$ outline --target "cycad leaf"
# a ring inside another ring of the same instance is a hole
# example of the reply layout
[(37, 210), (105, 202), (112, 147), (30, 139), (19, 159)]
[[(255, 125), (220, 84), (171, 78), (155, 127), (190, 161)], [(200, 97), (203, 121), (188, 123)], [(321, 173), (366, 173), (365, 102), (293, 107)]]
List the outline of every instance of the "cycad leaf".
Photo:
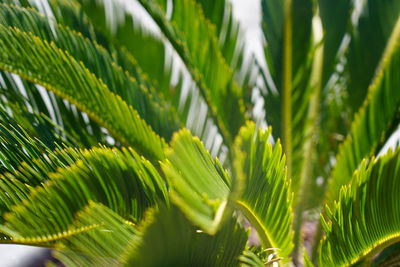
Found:
[(365, 160), (359, 170), (354, 173), (351, 185), (346, 186), (341, 189), (339, 200), (334, 206), (332, 210), (328, 209), (326, 218), (322, 218), (323, 225), (326, 232), (326, 237), (322, 240), (319, 250), (319, 260), (320, 266), (349, 266), (363, 260), (368, 260), (385, 247), (400, 240), (400, 211), (398, 207), (399, 200), (400, 180), (400, 149), (394, 153), (390, 152), (386, 155), (381, 157), (376, 160), (372, 159), (368, 165)]
[(88, 230), (65, 238), (56, 245), (54, 253), (55, 258), (61, 261), (66, 266), (114, 266), (118, 265), (120, 256), (126, 250), (127, 246), (139, 233), (132, 224), (110, 209), (98, 203), (90, 202), (83, 210), (79, 211), (73, 223), (73, 228), (78, 229), (88, 228)]
[(337, 61), (337, 56), (344, 37), (348, 30), (350, 25), (351, 11), (353, 7), (351, 0), (340, 0), (335, 2), (328, 0), (318, 0), (318, 5), (320, 9), (320, 13), (323, 26), (324, 30), (324, 57), (323, 62), (324, 66), (323, 77), (323, 85), (327, 84), (326, 83), (334, 72)]
[(164, 141), (141, 119), (136, 111), (118, 96), (109, 91), (105, 84), (98, 79), (81, 64), (75, 60), (67, 53), (57, 48), (55, 44), (43, 41), (29, 33), (24, 33), (17, 29), (0, 26), (0, 47), (2, 51), (0, 58), (0, 68), (17, 74), (26, 79), (44, 86), (49, 90), (75, 104), (80, 110), (85, 112), (95, 121), (106, 128), (112, 136), (116, 138), (124, 144), (132, 144), (141, 152), (153, 159), (163, 159)]
[(179, 0), (173, 1), (171, 19), (167, 20), (165, 10), (161, 9), (165, 2), (162, 0), (143, 1), (141, 3), (159, 26), (163, 33), (179, 55), (198, 87), (226, 143), (230, 144), (233, 138), (244, 121), (245, 115), (241, 89), (239, 88), (234, 80), (234, 74), (232, 70), (226, 62), (219, 48), (216, 34), (212, 24), (206, 20), (202, 12), (201, 6), (193, 0)]
[(254, 72), (258, 71), (258, 66), (252, 62), (246, 65), (245, 54), (245, 42), (244, 33), (241, 28), (241, 25), (234, 16), (231, 2), (227, 0), (221, 0), (217, 1), (211, 0), (196, 0), (201, 6), (205, 17), (215, 26), (216, 34), (218, 38), (220, 48), (225, 60), (235, 74), (235, 78), (242, 89), (243, 95), (245, 98), (246, 104), (250, 104), (250, 99), (251, 89), (255, 86), (255, 82), (251, 77)]
[(91, 41), (83, 36), (55, 23), (42, 15), (34, 11), (6, 5), (0, 5), (0, 23), (6, 26), (11, 26), (16, 27), (22, 31), (32, 33), (44, 40), (50, 42), (54, 42), (56, 46), (66, 51), (73, 56), (75, 60), (80, 61), (98, 78), (102, 80), (105, 84), (113, 93), (118, 94), (126, 102), (138, 111), (139, 115), (159, 134), (168, 139), (171, 137), (173, 131), (179, 129), (179, 123), (174, 112), (166, 108), (161, 100), (157, 104), (153, 99), (159, 100), (157, 96), (142, 84), (123, 70), (107, 51), (96, 43)]
[(400, 77), (396, 71), (400, 63), (400, 39), (398, 39), (393, 47), (393, 52), (387, 55), (388, 57), (384, 59), (384, 63), (381, 72), (377, 74), (376, 78), (369, 88), (369, 93), (362, 107), (356, 115), (351, 127), (350, 133), (346, 138), (344, 142), (339, 148), (336, 166), (332, 173), (327, 190), (327, 195), (328, 201), (333, 201), (338, 195), (341, 186), (349, 183), (353, 172), (358, 166), (364, 158), (375, 154), (379, 148), (386, 140), (386, 136), (389, 136), (397, 125), (399, 121), (400, 89)]
[[(163, 41), (152, 33), (142, 27), (136, 17), (132, 16), (126, 8), (123, 3), (116, 1), (105, 1), (85, 0), (80, 2), (79, 10), (83, 10), (90, 20), (101, 32), (105, 37), (109, 43), (122, 48), (132, 55), (137, 63), (143, 71), (143, 76), (147, 75), (152, 84), (156, 87), (158, 92), (167, 92), (170, 87), (171, 77), (171, 66), (167, 66), (165, 49)], [(110, 6), (111, 4), (114, 16), (110, 16)]]
[(67, 149), (63, 150), (57, 149), (54, 152), (38, 140), (30, 137), (23, 128), (10, 118), (4, 112), (0, 112), (0, 144), (2, 148), (0, 155), (1, 166), (0, 183), (1, 214), (12, 209), (13, 205), (19, 204), (24, 200), (28, 199), (31, 189), (35, 186), (40, 185), (48, 179), (48, 173), (55, 172), (58, 168), (68, 166), (82, 157), (80, 151), (73, 149)]
[[(0, 70), (0, 94), (3, 98), (0, 98), (0, 109), (7, 110), (8, 115), (26, 130), (29, 135), (37, 138), (49, 148), (54, 149), (57, 144), (66, 144), (74, 146), (80, 146), (85, 147), (92, 146), (100, 142), (105, 144), (101, 138), (105, 135), (96, 135), (102, 131), (97, 131), (92, 127), (90, 133), (87, 126), (91, 122), (83, 124), (84, 120), (79, 120), (84, 115), (78, 114), (73, 117), (67, 108), (67, 103), (60, 101), (56, 103), (60, 104), (57, 110), (64, 111), (63, 106), (68, 111), (58, 113), (59, 117), (55, 115), (54, 110), (50, 111), (41, 94), (45, 94), (53, 105), (56, 101), (51, 93), (44, 90), (39, 91), (38, 87), (31, 83), (24, 81), (17, 76)], [(72, 129), (66, 125), (69, 122), (73, 121), (72, 125), (82, 125), (76, 129)], [(25, 92), (25, 97), (21, 92)], [(99, 141), (94, 141), (95, 138)]]
[(34, 159), (40, 157), (42, 154), (51, 151), (48, 147), (38, 140), (33, 138), (5, 112), (4, 112), (0, 106), (0, 144), (1, 148), (0, 155), (0, 174), (6, 171), (11, 172), (15, 171), (19, 167), (22, 162), (30, 162)]
[(143, 232), (140, 240), (135, 240), (125, 254), (125, 266), (141, 266), (146, 267), (159, 266), (239, 266), (239, 257), (244, 249), (247, 241), (247, 233), (237, 224), (235, 219), (231, 218), (215, 235), (211, 236), (196, 229), (177, 208), (173, 207), (170, 209), (161, 209), (160, 211), (151, 213), (145, 221), (142, 227)]
[(267, 141), (270, 137), (270, 130), (264, 131), (256, 127), (254, 123), (248, 122), (246, 126), (242, 127), (234, 143), (235, 153), (235, 161), (234, 166), (238, 169), (236, 172), (244, 171), (245, 178), (245, 190), (242, 197), (237, 202), (237, 206), (247, 218), (256, 230), (264, 248), (276, 248), (280, 249), (279, 256), (288, 258), (293, 248), (293, 232), (291, 224), (292, 216), (292, 197), (289, 190), (290, 186), (286, 179), (286, 172), (285, 159), (282, 153), (282, 149), (279, 141), (274, 147)]
[(226, 170), (223, 169), (218, 160), (214, 161), (206, 150), (201, 142), (197, 137), (193, 137), (188, 130), (181, 130), (173, 136), (171, 143), (171, 148), (166, 152), (167, 160), (161, 164), (164, 173), (171, 187), (170, 198), (177, 206), (181, 208), (183, 213), (198, 226), (207, 233), (214, 234), (221, 225), (221, 221), (230, 215), (232, 211), (232, 204), (233, 198), (237, 197), (237, 194), (230, 194), (230, 188), (234, 187), (233, 191), (241, 189), (239, 185), (240, 181), (236, 181), (233, 187), (231, 179)]
[(45, 183), (43, 187), (39, 187), (32, 191), (29, 198), (13, 209), (11, 213), (5, 216), (6, 224), (1, 228), (3, 232), (12, 236), (14, 242), (48, 242), (61, 233), (68, 231), (76, 212), (83, 208), (90, 200), (101, 202), (125, 218), (135, 221), (141, 219), (146, 208), (156, 205), (160, 202), (167, 202), (167, 192), (164, 182), (152, 164), (139, 155), (131, 149), (107, 149), (95, 148), (91, 151), (82, 151), (82, 159), (68, 167), (60, 169), (55, 173), (49, 175), (51, 180)]
[(279, 1), (269, 0), (262, 0), (263, 18), (263, 30), (267, 42), (265, 51), (267, 66), (274, 84), (267, 84), (268, 92), (264, 95), (267, 112), (267, 122), (274, 128), (274, 138), (281, 138), (284, 151), (287, 158), (288, 174), (293, 182), (293, 188), (298, 188), (304, 153), (303, 149), (304, 141), (310, 138), (306, 132), (306, 128), (309, 124), (308, 118), (313, 92), (320, 88), (311, 85), (311, 76), (313, 64), (312, 60), (319, 45), (313, 43), (312, 23), (313, 15), (313, 1), (307, 0)]
[(396, 0), (368, 0), (363, 2), (363, 7), (357, 25), (352, 34), (351, 42), (349, 45), (348, 57), (349, 83), (348, 87), (349, 101), (355, 113), (361, 106), (368, 93), (368, 88), (380, 71), (384, 60), (386, 47), (393, 34), (400, 35), (399, 26), (400, 2)]

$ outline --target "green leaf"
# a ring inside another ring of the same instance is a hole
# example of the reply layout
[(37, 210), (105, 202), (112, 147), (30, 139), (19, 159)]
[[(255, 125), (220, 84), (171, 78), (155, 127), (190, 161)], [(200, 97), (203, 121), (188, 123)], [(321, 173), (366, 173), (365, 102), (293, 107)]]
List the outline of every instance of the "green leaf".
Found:
[(364, 161), (358, 171), (354, 172), (352, 184), (342, 187), (338, 201), (332, 209), (327, 209), (326, 216), (321, 219), (323, 225), (326, 233), (326, 237), (321, 242), (319, 250), (319, 266), (350, 266), (361, 261), (368, 261), (378, 252), (387, 246), (400, 241), (400, 227), (398, 223), (400, 220), (400, 209), (398, 209), (400, 184), (400, 149), (393, 153), (390, 152), (386, 155), (381, 157), (376, 160), (372, 159), (370, 163)]
[(350, 132), (340, 147), (337, 157), (337, 162), (330, 179), (327, 190), (327, 201), (332, 202), (338, 195), (341, 186), (349, 183), (351, 179), (353, 171), (358, 167), (363, 158), (371, 156), (378, 152), (380, 146), (386, 142), (387, 138), (395, 129), (399, 122), (400, 91), (397, 89), (400, 85), (400, 77), (397, 73), (397, 69), (400, 63), (400, 40), (398, 37), (392, 45), (390, 53), (387, 53), (383, 62), (383, 66), (373, 82), (369, 88), (369, 93), (362, 107), (355, 116)]
[[(240, 192), (240, 179), (236, 180), (234, 186), (226, 170), (223, 169), (218, 160), (214, 161), (206, 150), (201, 142), (197, 137), (193, 137), (188, 130), (181, 130), (173, 136), (171, 143), (171, 147), (166, 151), (167, 161), (161, 163), (162, 169), (171, 187), (170, 195), (171, 199), (193, 223), (209, 234), (214, 234), (219, 229), (222, 221), (231, 216), (232, 212), (232, 203)], [(233, 192), (231, 193), (231, 187)]]
[(318, 5), (320, 10), (320, 14), (324, 30), (324, 57), (323, 61), (324, 66), (323, 77), (323, 86), (327, 83), (332, 74), (334, 73), (337, 62), (337, 56), (339, 52), (339, 49), (345, 35), (349, 30), (351, 22), (351, 16), (353, 5), (351, 0), (340, 0), (336, 1), (324, 0), (318, 0)]
[(132, 144), (141, 152), (154, 160), (164, 158), (163, 150), (165, 143), (139, 116), (136, 111), (118, 96), (108, 90), (107, 86), (86, 69), (83, 64), (79, 63), (66, 52), (61, 50), (53, 43), (49, 43), (29, 33), (25, 33), (15, 28), (6, 28), (0, 25), (0, 47), (3, 52), (0, 56), (0, 68), (17, 74), (23, 78), (41, 85), (75, 105), (82, 111), (86, 112), (92, 119), (107, 129), (113, 137), (115, 137), (124, 144)]
[[(136, 63), (144, 72), (142, 76), (147, 76), (151, 82), (157, 89), (157, 91), (167, 92), (170, 87), (171, 77), (171, 67), (166, 60), (165, 45), (161, 39), (143, 27), (136, 17), (131, 15), (124, 4), (117, 1), (113, 1), (109, 2), (105, 1), (85, 0), (80, 2), (79, 10), (84, 12), (90, 20), (101, 32), (105, 37), (109, 43), (114, 45), (114, 47), (119, 47), (132, 55)], [(110, 3), (115, 16), (110, 16)]]
[(267, 121), (274, 129), (274, 138), (282, 138), (284, 150), (287, 158), (288, 176), (293, 178), (293, 185), (295, 189), (298, 184), (298, 174), (300, 173), (303, 151), (302, 152), (303, 141), (309, 137), (305, 135), (304, 128), (307, 123), (307, 117), (311, 96), (314, 88), (309, 85), (312, 66), (312, 57), (316, 47), (313, 43), (312, 29), (313, 7), (313, 2), (309, 0), (278, 1), (270, 0), (262, 0), (263, 20), (263, 30), (267, 43), (265, 51), (267, 66), (274, 84), (267, 84), (268, 91), (264, 96), (267, 109)]
[(32, 33), (44, 40), (50, 42), (54, 42), (57, 47), (68, 52), (75, 60), (80, 61), (98, 78), (103, 81), (110, 91), (121, 96), (121, 98), (138, 111), (139, 115), (159, 134), (165, 138), (169, 139), (174, 131), (178, 129), (180, 125), (173, 111), (167, 112), (167, 108), (162, 101), (157, 102), (153, 101), (159, 99), (151, 91), (123, 70), (105, 49), (96, 43), (84, 38), (83, 36), (53, 22), (39, 13), (33, 11), (6, 5), (0, 5), (0, 23), (5, 26), (11, 26), (16, 27), (22, 31)]
[(231, 2), (227, 0), (221, 0), (217, 1), (211, 0), (196, 0), (201, 6), (205, 16), (215, 27), (221, 51), (227, 63), (235, 74), (235, 78), (238, 84), (242, 89), (242, 92), (246, 105), (251, 105), (251, 90), (255, 85), (255, 80), (250, 76), (257, 76), (253, 74), (258, 71), (258, 66), (252, 61), (246, 64), (245, 49), (245, 34), (241, 27), (241, 25), (235, 17), (234, 18)]
[(13, 238), (13, 242), (28, 243), (48, 243), (54, 239), (45, 236), (53, 237), (70, 230), (70, 226), (77, 211), (83, 208), (90, 200), (100, 202), (127, 219), (136, 221), (142, 218), (146, 208), (164, 202), (168, 202), (167, 190), (163, 181), (152, 164), (131, 149), (116, 150), (118, 149), (95, 148), (89, 151), (82, 151), (81, 160), (67, 167), (59, 169), (56, 173), (49, 174), (50, 178), (42, 187), (38, 187), (32, 191), (28, 199), (12, 209), (11, 213), (5, 215), (6, 223), (0, 230)]
[(115, 266), (120, 264), (119, 259), (126, 249), (129, 243), (139, 235), (138, 231), (133, 224), (126, 220), (110, 209), (98, 203), (90, 202), (83, 210), (79, 211), (73, 223), (73, 228), (78, 229), (88, 229), (73, 235), (67, 236), (57, 243), (56, 249), (53, 253), (54, 257), (62, 262), (66, 266)]
[(306, 267), (314, 267), (314, 265), (308, 255), (307, 251), (304, 249), (303, 253), (303, 257), (304, 265)]
[[(54, 149), (57, 144), (66, 144), (74, 146), (86, 147), (86, 148), (94, 146), (99, 143), (104, 144), (109, 144), (106, 139), (106, 135), (97, 124), (90, 119), (86, 120), (87, 116), (81, 112), (77, 112), (75, 107), (62, 99), (32, 83), (28, 82), (13, 74), (4, 71), (0, 71), (0, 79), (3, 79), (4, 84), (0, 86), (5, 88), (0, 89), (0, 93), (3, 97), (0, 101), (4, 108), (8, 110), (11, 117), (27, 131), (31, 136), (35, 136), (40, 140), (48, 147)], [(26, 92), (27, 96), (26, 98), (22, 92)]]
[(32, 187), (40, 185), (44, 182), (49, 179), (48, 173), (54, 172), (59, 168), (72, 164), (82, 157), (81, 151), (76, 150), (71, 148), (62, 150), (58, 147), (55, 151), (51, 150), (38, 140), (29, 136), (23, 128), (10, 118), (4, 112), (0, 112), (0, 143), (3, 149), (0, 153), (0, 159), (2, 172), (0, 175), (0, 184), (1, 214), (12, 209), (12, 205), (20, 204), (23, 200), (27, 200)]
[(349, 82), (348, 88), (349, 102), (355, 112), (361, 107), (365, 98), (367, 97), (370, 85), (376, 77), (380, 74), (383, 63), (387, 57), (385, 54), (393, 35), (400, 35), (397, 24), (399, 24), (400, 2), (396, 0), (388, 0), (384, 1), (378, 0), (366, 0), (364, 4), (359, 20), (353, 32), (348, 54)]
[(279, 141), (274, 147), (267, 141), (270, 137), (271, 130), (264, 131), (257, 128), (253, 122), (247, 122), (246, 126), (242, 127), (234, 144), (235, 158), (234, 165), (238, 174), (243, 171), (245, 178), (245, 190), (242, 197), (237, 202), (237, 207), (246, 217), (257, 231), (260, 240), (264, 248), (275, 248), (279, 249), (278, 255), (287, 259), (290, 255), (293, 248), (292, 211), (292, 199), (289, 182), (287, 181), (286, 174), (285, 158), (282, 153), (282, 149)]
[(233, 138), (244, 121), (245, 117), (244, 103), (242, 97), (242, 92), (234, 80), (234, 74), (232, 70), (226, 62), (220, 50), (214, 26), (208, 21), (204, 17), (201, 6), (193, 0), (179, 0), (173, 1), (173, 7), (170, 21), (167, 20), (165, 12), (161, 7), (164, 0), (153, 0), (149, 1), (140, 1), (147, 11), (152, 17), (180, 57), (188, 70), (200, 91), (201, 94), (207, 104), (212, 116), (227, 145), (231, 144)]
[(239, 266), (239, 257), (245, 247), (247, 240), (247, 234), (236, 222), (234, 218), (229, 219), (228, 221), (215, 235), (211, 236), (198, 230), (185, 217), (177, 208), (172, 207), (169, 210), (164, 208), (157, 212), (150, 213), (141, 227), (142, 227), (141, 241), (134, 241), (123, 257), (126, 263), (125, 266), (142, 266), (144, 267), (157, 266)]

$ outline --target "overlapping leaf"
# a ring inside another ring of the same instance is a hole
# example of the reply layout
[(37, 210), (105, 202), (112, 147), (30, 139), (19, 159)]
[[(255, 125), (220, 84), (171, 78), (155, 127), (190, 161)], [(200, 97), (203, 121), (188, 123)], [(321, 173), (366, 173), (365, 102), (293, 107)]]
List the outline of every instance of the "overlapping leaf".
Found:
[(67, 266), (116, 266), (121, 265), (120, 258), (127, 248), (128, 244), (134, 241), (139, 235), (138, 230), (128, 221), (110, 209), (98, 203), (90, 202), (83, 210), (79, 211), (72, 225), (73, 229), (87, 229), (80, 233), (66, 237), (57, 244), (54, 256)]
[(145, 267), (156, 266), (190, 266), (194, 265), (203, 266), (239, 266), (239, 257), (244, 249), (247, 241), (247, 233), (237, 224), (235, 219), (231, 218), (215, 235), (211, 236), (196, 229), (177, 208), (171, 208), (170, 210), (162, 209), (149, 215), (144, 224), (143, 231), (140, 242), (135, 240), (125, 254), (125, 266), (141, 266)]
[(346, 186), (341, 189), (339, 200), (332, 209), (328, 208), (326, 218), (321, 219), (327, 236), (321, 241), (319, 252), (319, 262), (320, 266), (351, 266), (356, 263), (368, 260), (385, 247), (400, 240), (400, 210), (398, 206), (399, 201), (400, 179), (400, 151), (398, 150), (394, 153), (390, 152), (386, 155), (381, 157), (376, 160), (372, 159), (370, 163), (364, 161), (359, 170), (354, 173), (351, 185)]
[(261, 242), (264, 248), (276, 248), (280, 249), (279, 254), (282, 257), (288, 258), (293, 248), (292, 211), (292, 197), (289, 190), (289, 184), (286, 179), (286, 172), (285, 159), (282, 153), (281, 145), (278, 143), (273, 147), (268, 141), (270, 134), (270, 130), (266, 131), (257, 128), (252, 122), (248, 122), (240, 131), (235, 143), (235, 165), (239, 172), (243, 171), (245, 176), (245, 190), (242, 197), (238, 200), (237, 205), (238, 209), (242, 212), (256, 229)]
[(57, 239), (64, 232), (72, 231), (70, 227), (76, 212), (83, 208), (90, 200), (100, 202), (127, 219), (135, 221), (141, 219), (147, 207), (154, 206), (161, 202), (167, 202), (167, 192), (164, 182), (152, 164), (139, 155), (131, 149), (116, 150), (95, 148), (91, 150), (82, 152), (82, 159), (68, 167), (60, 169), (55, 173), (50, 175), (50, 180), (42, 187), (37, 188), (31, 192), (29, 199), (24, 201), (18, 206), (13, 208), (12, 212), (6, 216), (6, 224), (1, 227), (2, 231), (13, 238), (13, 242), (32, 243), (50, 242)]
[(212, 24), (207, 21), (202, 13), (201, 6), (193, 0), (178, 0), (173, 2), (173, 8), (170, 22), (166, 17), (166, 13), (162, 8), (164, 0), (156, 1), (140, 1), (159, 26), (163, 33), (172, 45), (184, 63), (198, 87), (207, 104), (212, 116), (227, 144), (232, 143), (232, 138), (237, 132), (239, 128), (244, 121), (244, 108), (241, 90), (237, 85), (234, 79), (232, 70), (226, 62), (219, 48), (216, 34)]
[(308, 0), (280, 1), (263, 0), (262, 4), (263, 16), (263, 29), (266, 42), (265, 54), (268, 70), (270, 72), (273, 84), (267, 83), (268, 92), (264, 95), (267, 112), (267, 121), (274, 129), (274, 138), (282, 138), (284, 150), (286, 154), (289, 174), (293, 180), (293, 187), (298, 188), (300, 174), (303, 157), (303, 142), (307, 137), (305, 131), (311, 96), (315, 88), (309, 85), (312, 66), (312, 57), (316, 47), (312, 43), (313, 39), (312, 32), (313, 2)]
[(0, 5), (0, 23), (6, 26), (13, 26), (23, 31), (32, 33), (44, 40), (55, 43), (60, 48), (67, 51), (78, 61), (82, 61), (85, 66), (97, 77), (102, 80), (113, 93), (118, 94), (121, 98), (138, 111), (139, 115), (158, 133), (165, 138), (169, 139), (173, 131), (177, 130), (179, 123), (174, 112), (166, 112), (166, 107), (162, 106), (163, 102), (160, 100), (158, 103), (152, 100), (158, 98), (142, 84), (140, 84), (130, 75), (117, 65), (119, 62), (114, 61), (110, 54), (103, 48), (80, 35), (52, 22), (38, 13), (32, 11), (6, 5)]
[(368, 0), (363, 2), (363, 7), (357, 24), (353, 31), (348, 53), (348, 59), (349, 81), (348, 86), (349, 102), (355, 113), (362, 104), (368, 93), (370, 85), (381, 70), (386, 48), (390, 39), (393, 34), (400, 35), (398, 25), (400, 20), (399, 16), (400, 12), (400, 2), (395, 0), (388, 0), (384, 1), (376, 0)]
[(78, 62), (67, 53), (57, 48), (55, 44), (43, 41), (29, 33), (25, 33), (15, 28), (7, 28), (0, 25), (0, 46), (2, 50), (0, 57), (0, 68), (15, 73), (28, 80), (42, 85), (77, 106), (80, 110), (85, 112), (95, 121), (106, 128), (112, 136), (116, 138), (124, 144), (131, 144), (144, 154), (154, 159), (163, 159), (164, 142), (140, 117), (136, 111), (118, 96), (108, 90), (107, 86), (86, 69), (84, 65)]
[[(214, 161), (206, 150), (201, 142), (197, 137), (193, 137), (188, 130), (182, 130), (175, 134), (171, 142), (171, 147), (166, 153), (167, 157), (167, 161), (161, 164), (164, 173), (171, 186), (171, 199), (177, 206), (181, 208), (184, 214), (198, 226), (207, 233), (214, 234), (221, 225), (221, 222), (232, 214), (232, 202), (238, 195), (240, 191), (240, 178), (233, 183), (226, 170), (223, 169), (218, 160)], [(231, 190), (234, 192), (232, 195)]]
[(353, 172), (365, 157), (375, 154), (379, 148), (385, 142), (388, 135), (392, 133), (399, 121), (400, 89), (400, 77), (396, 71), (400, 63), (400, 51), (399, 38), (394, 46), (392, 52), (384, 61), (382, 70), (376, 77), (369, 89), (369, 93), (361, 109), (356, 115), (349, 134), (339, 149), (336, 166), (332, 173), (327, 191), (328, 197), (328, 201), (333, 201), (338, 195), (341, 186), (349, 183)]

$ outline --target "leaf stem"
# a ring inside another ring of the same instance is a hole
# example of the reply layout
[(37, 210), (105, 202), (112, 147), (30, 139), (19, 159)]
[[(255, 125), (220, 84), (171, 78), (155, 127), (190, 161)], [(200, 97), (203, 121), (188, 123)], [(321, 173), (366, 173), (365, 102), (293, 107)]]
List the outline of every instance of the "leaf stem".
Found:
[(288, 178), (290, 179), (292, 176), (292, 0), (285, 0), (284, 5), (284, 36), (283, 59), (283, 63), (282, 98), (283, 102), (281, 106), (282, 120), (283, 120), (282, 127), (282, 138), (283, 146), (286, 157)]
[(309, 190), (312, 179), (313, 171), (316, 142), (316, 137), (318, 136), (319, 122), (320, 99), (322, 83), (322, 79), (324, 47), (322, 43), (323, 36), (322, 23), (317, 10), (313, 18), (313, 33), (315, 49), (312, 70), (309, 85), (312, 91), (305, 129), (305, 139), (302, 150), (303, 150), (303, 158), (300, 176), (300, 183), (298, 197), (298, 201), (295, 208), (295, 217), (294, 228), (295, 234), (294, 239), (295, 247), (294, 254), (294, 259), (297, 259), (298, 253), (300, 251), (301, 242), (302, 215), (308, 201), (307, 190)]

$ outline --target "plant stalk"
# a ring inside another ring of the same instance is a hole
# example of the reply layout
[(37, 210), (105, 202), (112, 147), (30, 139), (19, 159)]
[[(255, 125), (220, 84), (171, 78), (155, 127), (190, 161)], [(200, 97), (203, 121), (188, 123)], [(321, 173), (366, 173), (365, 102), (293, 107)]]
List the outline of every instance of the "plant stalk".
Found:
[(309, 190), (312, 180), (314, 161), (315, 163), (316, 141), (318, 134), (320, 100), (322, 83), (323, 61), (324, 47), (322, 43), (323, 35), (322, 23), (317, 9), (312, 21), (314, 42), (315, 49), (311, 75), (309, 85), (312, 90), (307, 119), (305, 127), (305, 141), (303, 145), (303, 158), (300, 176), (300, 181), (298, 197), (298, 201), (295, 208), (294, 229), (295, 233), (294, 238), (295, 248), (293, 256), (294, 260), (300, 258), (299, 252), (301, 251), (302, 237), (301, 229), (303, 223), (302, 216), (309, 199), (306, 191)]
[(282, 93), (282, 103), (281, 107), (282, 119), (282, 134), (283, 132), (282, 138), (283, 148), (286, 156), (287, 170), (287, 177), (290, 179), (292, 176), (292, 0), (285, 0), (284, 5), (284, 34), (283, 61), (283, 70)]

